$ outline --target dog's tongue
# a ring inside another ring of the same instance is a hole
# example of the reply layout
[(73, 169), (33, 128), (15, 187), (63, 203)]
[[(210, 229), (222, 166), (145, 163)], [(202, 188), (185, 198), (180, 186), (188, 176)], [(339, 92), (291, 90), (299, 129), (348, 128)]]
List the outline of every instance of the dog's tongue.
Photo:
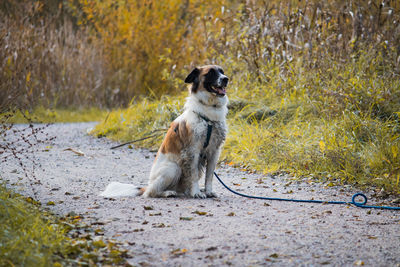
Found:
[(226, 93), (226, 89), (223, 87), (219, 88), (216, 88), (217, 93), (221, 95), (225, 95)]

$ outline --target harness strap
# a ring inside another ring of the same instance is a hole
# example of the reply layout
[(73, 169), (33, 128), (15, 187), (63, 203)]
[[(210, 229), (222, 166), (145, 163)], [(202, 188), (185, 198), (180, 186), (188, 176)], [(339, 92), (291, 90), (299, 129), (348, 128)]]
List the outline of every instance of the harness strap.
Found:
[(206, 148), (209, 144), (210, 139), (212, 131), (212, 125), (210, 124), (208, 124), (207, 129), (207, 133), (206, 140), (203, 146), (203, 148)]
[(213, 127), (212, 122), (210, 119), (203, 115), (199, 113), (195, 112), (197, 115), (205, 121), (207, 122), (207, 134), (206, 139), (204, 143), (203, 148), (206, 148), (209, 144), (209, 143), (211, 136)]

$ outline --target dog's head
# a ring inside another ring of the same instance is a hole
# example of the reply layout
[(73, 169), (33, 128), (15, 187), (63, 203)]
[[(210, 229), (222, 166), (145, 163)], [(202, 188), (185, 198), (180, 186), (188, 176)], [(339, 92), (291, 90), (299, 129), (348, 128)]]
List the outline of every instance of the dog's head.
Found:
[(185, 83), (192, 83), (191, 89), (191, 93), (196, 93), (199, 91), (205, 91), (215, 96), (220, 97), (224, 97), (226, 94), (226, 89), (229, 79), (224, 73), (223, 69), (219, 66), (215, 65), (205, 65), (207, 66), (197, 67), (185, 78)]

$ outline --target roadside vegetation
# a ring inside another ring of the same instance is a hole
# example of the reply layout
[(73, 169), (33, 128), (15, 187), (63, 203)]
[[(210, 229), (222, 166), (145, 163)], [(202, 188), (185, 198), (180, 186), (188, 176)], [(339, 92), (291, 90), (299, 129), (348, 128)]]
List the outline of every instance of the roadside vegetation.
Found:
[(28, 123), (27, 117), (29, 117), (29, 121), (33, 123), (61, 123), (82, 122), (86, 122), (101, 121), (108, 114), (108, 110), (93, 107), (89, 108), (46, 108), (42, 106), (39, 106), (29, 110), (27, 109), (22, 109), (14, 110), (11, 115), (7, 120), (8, 123)]
[(35, 205), (28, 202), (21, 196), (10, 192), (2, 184), (0, 187), (0, 221), (2, 226), (0, 230), (0, 266), (47, 266), (60, 260), (56, 255), (66, 249), (66, 238), (64, 235), (64, 229), (58, 225), (50, 222), (40, 213)]
[[(80, 223), (81, 217), (75, 214), (70, 214), (62, 218), (57, 217), (46, 211), (41, 204), (30, 197), (25, 197), (9, 190), (2, 183), (0, 186), (0, 222), (2, 226), (0, 229), (0, 266), (94, 266), (98, 264), (118, 266), (130, 266), (126, 263), (125, 254), (126, 252), (120, 249), (117, 243), (110, 241), (105, 241), (99, 236), (95, 236), (102, 233), (101, 229), (94, 230)], [(50, 202), (46, 205), (55, 205)]]

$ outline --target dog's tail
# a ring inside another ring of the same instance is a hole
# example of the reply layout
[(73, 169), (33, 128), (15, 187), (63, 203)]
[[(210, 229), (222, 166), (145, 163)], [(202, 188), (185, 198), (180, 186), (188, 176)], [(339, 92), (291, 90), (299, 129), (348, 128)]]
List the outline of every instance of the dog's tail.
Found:
[(138, 187), (134, 185), (130, 184), (126, 184), (117, 182), (111, 182), (101, 194), (99, 195), (108, 198), (122, 197), (133, 196), (139, 196), (143, 194), (146, 189), (145, 187)]

